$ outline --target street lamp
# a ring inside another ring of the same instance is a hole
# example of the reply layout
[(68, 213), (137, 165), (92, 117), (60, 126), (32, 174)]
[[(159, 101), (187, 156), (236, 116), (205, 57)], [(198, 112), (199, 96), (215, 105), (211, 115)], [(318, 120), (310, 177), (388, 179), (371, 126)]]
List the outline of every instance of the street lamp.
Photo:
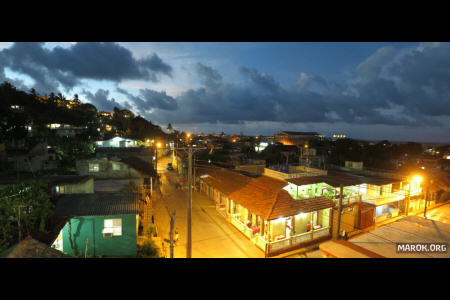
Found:
[[(423, 177), (421, 175), (415, 174), (417, 175), (413, 175), (412, 178), (411, 178), (407, 180), (408, 184), (408, 186), (407, 193), (408, 191), (407, 197), (406, 211), (406, 215), (410, 214), (409, 213), (410, 195), (412, 188), (411, 184), (414, 183), (417, 185), (421, 185), (419, 184), (423, 181)], [(420, 188), (419, 186), (414, 186), (414, 188), (413, 193), (418, 192), (419, 192)]]
[(415, 175), (413, 178), (413, 181), (417, 183), (418, 184), (420, 184), (421, 183), (423, 178), (421, 178), (423, 177), (419, 175)]
[(155, 150), (155, 154), (154, 158), (155, 162), (155, 169), (157, 175), (157, 160), (158, 148), (162, 147), (161, 146), (161, 143), (158, 142), (157, 144), (157, 148)]

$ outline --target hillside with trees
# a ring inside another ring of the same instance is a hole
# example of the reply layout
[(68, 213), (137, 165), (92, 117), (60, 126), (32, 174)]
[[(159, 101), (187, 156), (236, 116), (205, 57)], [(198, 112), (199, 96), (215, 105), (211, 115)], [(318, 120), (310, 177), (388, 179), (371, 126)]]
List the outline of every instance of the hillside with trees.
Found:
[[(76, 139), (80, 139), (86, 142), (98, 140), (102, 137), (109, 138), (118, 135), (127, 138), (142, 140), (149, 138), (163, 138), (167, 136), (162, 130), (160, 126), (156, 125), (140, 116), (135, 116), (130, 110), (121, 110), (115, 107), (112, 118), (106, 118), (98, 113), (97, 109), (93, 104), (81, 102), (75, 93), (73, 100), (67, 100), (64, 95), (51, 93), (43, 96), (39, 95), (32, 89), (28, 93), (17, 89), (7, 81), (0, 85), (0, 142), (21, 139), (28, 137), (28, 127), (32, 127), (32, 138), (46, 140), (50, 143), (57, 143), (57, 139), (51, 130), (47, 128), (47, 124), (66, 124), (78, 127), (86, 127), (82, 134), (77, 134)], [(105, 122), (112, 126), (113, 130), (107, 132), (104, 127)]]

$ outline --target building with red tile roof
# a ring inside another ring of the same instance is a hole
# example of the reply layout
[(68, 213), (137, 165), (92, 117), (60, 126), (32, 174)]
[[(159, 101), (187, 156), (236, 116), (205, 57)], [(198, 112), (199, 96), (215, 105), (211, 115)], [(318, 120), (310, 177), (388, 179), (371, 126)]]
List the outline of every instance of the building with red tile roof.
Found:
[(200, 190), (207, 195), (215, 200), (217, 209), (237, 228), (265, 252), (267, 256), (271, 256), (329, 238), (331, 237), (331, 215), (330, 211), (335, 203), (329, 198), (324, 196), (304, 199), (294, 199), (288, 191), (284, 188), (288, 185), (287, 181), (263, 175), (255, 178), (243, 175), (237, 172), (223, 168), (202, 166), (196, 173), (200, 178)]

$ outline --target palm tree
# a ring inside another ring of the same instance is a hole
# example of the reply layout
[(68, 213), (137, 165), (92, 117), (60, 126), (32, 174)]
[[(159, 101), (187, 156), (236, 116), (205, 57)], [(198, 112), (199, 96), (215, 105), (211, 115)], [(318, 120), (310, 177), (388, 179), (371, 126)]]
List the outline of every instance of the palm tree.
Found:
[(31, 95), (35, 98), (37, 97), (37, 94), (35, 89), (33, 88), (31, 88), (30, 91)]

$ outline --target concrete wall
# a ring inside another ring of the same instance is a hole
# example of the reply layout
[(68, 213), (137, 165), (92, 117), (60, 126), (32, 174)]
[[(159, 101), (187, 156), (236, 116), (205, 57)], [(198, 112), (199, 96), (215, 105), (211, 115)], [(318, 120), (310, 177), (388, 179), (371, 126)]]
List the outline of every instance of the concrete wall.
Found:
[(264, 174), (265, 164), (262, 165), (237, 165), (236, 164), (235, 169), (240, 170), (253, 174)]
[(12, 167), (15, 171), (26, 172), (33, 172), (41, 170), (44, 168), (44, 162), (48, 160), (49, 156), (47, 146), (47, 144), (41, 142), (31, 149), (28, 153), (20, 154), (8, 157), (8, 161), (12, 163)]
[[(344, 230), (348, 233), (357, 230), (359, 217), (358, 211), (359, 203), (354, 203), (347, 206), (342, 206), (343, 214), (341, 214), (340, 234)], [(333, 213), (333, 236), (336, 237), (338, 225), (338, 210), (334, 208), (331, 212)]]
[[(96, 153), (96, 157), (99, 158), (107, 157), (108, 158), (115, 158), (118, 160), (131, 157), (132, 156), (139, 158), (147, 162), (152, 163), (154, 154), (152, 150), (148, 148), (135, 148), (129, 147), (131, 148), (110, 148), (104, 147), (106, 148), (101, 148), (97, 149)], [(158, 158), (160, 157), (158, 154)]]
[[(87, 241), (87, 255), (104, 256), (136, 257), (137, 253), (137, 220), (136, 215), (121, 215), (119, 216), (99, 216), (79, 217), (71, 219), (72, 235), (72, 240), (75, 248), (84, 255), (86, 247), (86, 239)], [(122, 219), (122, 236), (103, 237), (104, 219), (116, 219), (118, 218)], [(73, 256), (76, 256), (71, 247), (68, 234), (68, 223), (63, 229), (63, 252)]]
[[(130, 167), (126, 164), (121, 162), (109, 160), (106, 158), (94, 158), (96, 159), (80, 160), (76, 160), (76, 167), (78, 174), (83, 175), (92, 175), (96, 178), (102, 179), (117, 178), (141, 178), (141, 173)], [(99, 172), (91, 171), (89, 169), (89, 164), (98, 164), (99, 168)], [(113, 165), (119, 166), (120, 169), (113, 170)]]
[[(56, 185), (53, 189), (57, 194), (68, 194), (89, 193), (94, 193), (94, 180), (95, 179), (91, 178), (90, 179), (83, 183), (77, 184), (61, 184), (57, 186), (59, 186), (60, 192), (56, 192)], [(61, 191), (61, 187), (64, 187), (64, 192), (62, 193)]]

